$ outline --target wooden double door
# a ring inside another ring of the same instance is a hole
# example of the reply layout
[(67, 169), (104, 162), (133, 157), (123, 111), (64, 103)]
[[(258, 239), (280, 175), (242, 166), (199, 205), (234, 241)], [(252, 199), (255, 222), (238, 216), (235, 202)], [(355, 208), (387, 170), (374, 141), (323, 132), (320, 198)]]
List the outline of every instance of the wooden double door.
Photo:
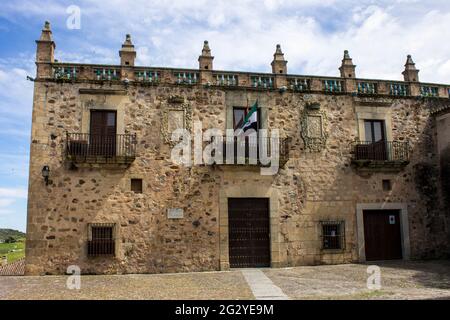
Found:
[(255, 267), (266, 267), (270, 266), (270, 231), (269, 202), (269, 198), (228, 198), (228, 204), (229, 226), (229, 257), (230, 267), (234, 268)]
[(402, 259), (402, 254), (400, 218), (399, 210), (363, 210), (364, 228), (365, 252), (367, 261), (382, 260)]

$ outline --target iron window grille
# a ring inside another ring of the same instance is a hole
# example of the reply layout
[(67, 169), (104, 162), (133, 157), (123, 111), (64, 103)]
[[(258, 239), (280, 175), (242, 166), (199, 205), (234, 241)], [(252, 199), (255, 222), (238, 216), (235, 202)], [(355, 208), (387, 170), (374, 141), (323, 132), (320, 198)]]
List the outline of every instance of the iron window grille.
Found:
[(115, 225), (114, 223), (94, 223), (88, 225), (88, 256), (94, 257), (97, 256), (115, 256), (115, 240), (116, 236)]
[(320, 221), (321, 228), (322, 232), (322, 249), (327, 250), (341, 250), (345, 248), (345, 221)]

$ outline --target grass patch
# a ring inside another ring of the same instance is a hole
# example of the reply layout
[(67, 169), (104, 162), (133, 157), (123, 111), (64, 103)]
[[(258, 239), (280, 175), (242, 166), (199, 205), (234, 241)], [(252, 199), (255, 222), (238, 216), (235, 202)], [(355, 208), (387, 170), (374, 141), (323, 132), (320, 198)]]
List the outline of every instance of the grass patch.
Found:
[(11, 263), (25, 257), (25, 238), (22, 238), (17, 240), (17, 242), (13, 243), (0, 243), (0, 258), (4, 256), (6, 256), (9, 264), (10, 263)]

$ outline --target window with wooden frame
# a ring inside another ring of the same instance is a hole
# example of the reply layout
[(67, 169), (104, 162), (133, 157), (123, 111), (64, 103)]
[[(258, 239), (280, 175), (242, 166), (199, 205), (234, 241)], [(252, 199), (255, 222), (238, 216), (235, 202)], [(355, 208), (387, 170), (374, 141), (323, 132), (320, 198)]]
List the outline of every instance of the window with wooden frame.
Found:
[(88, 225), (88, 256), (115, 256), (115, 223), (94, 223)]
[(380, 141), (384, 141), (385, 139), (385, 125), (383, 120), (366, 120), (364, 121), (365, 131), (365, 139), (367, 142), (374, 143)]
[(345, 221), (320, 221), (321, 228), (322, 234), (322, 249), (329, 250), (327, 249), (336, 250), (345, 249)]
[[(245, 118), (250, 108), (240, 107), (233, 107), (233, 129), (235, 130), (239, 128), (241, 128), (244, 123)], [(260, 108), (258, 108), (257, 111), (257, 121), (258, 129), (262, 128), (261, 127), (261, 123), (260, 118), (261, 120), (261, 115)]]

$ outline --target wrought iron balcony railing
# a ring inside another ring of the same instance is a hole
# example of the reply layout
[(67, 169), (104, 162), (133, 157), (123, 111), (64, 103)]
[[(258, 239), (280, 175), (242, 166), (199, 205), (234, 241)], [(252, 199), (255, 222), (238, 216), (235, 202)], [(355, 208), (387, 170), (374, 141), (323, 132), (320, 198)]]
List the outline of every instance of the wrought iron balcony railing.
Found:
[[(260, 157), (260, 149), (265, 147), (267, 157), (270, 158), (272, 153), (278, 156), (279, 162), (279, 166), (282, 167), (286, 164), (289, 159), (290, 138), (280, 138), (278, 142), (272, 137), (253, 139), (249, 137), (240, 138), (234, 137), (231, 141), (224, 137), (223, 138), (223, 165), (246, 165), (269, 166), (273, 165), (273, 163), (264, 163)], [(227, 160), (227, 152), (232, 150), (232, 153)], [(233, 160), (230, 164), (228, 160)], [(264, 143), (264, 146), (260, 145)]]
[(353, 162), (367, 163), (371, 162), (380, 164), (385, 163), (385, 164), (389, 163), (400, 164), (398, 163), (407, 164), (409, 161), (409, 146), (408, 142), (400, 141), (382, 141), (375, 142), (363, 141), (355, 142), (353, 148)]
[(105, 135), (78, 133), (67, 133), (66, 146), (66, 155), (67, 159), (75, 163), (106, 163), (129, 164), (133, 162), (136, 156), (136, 145), (137, 143), (136, 134), (127, 134)]

